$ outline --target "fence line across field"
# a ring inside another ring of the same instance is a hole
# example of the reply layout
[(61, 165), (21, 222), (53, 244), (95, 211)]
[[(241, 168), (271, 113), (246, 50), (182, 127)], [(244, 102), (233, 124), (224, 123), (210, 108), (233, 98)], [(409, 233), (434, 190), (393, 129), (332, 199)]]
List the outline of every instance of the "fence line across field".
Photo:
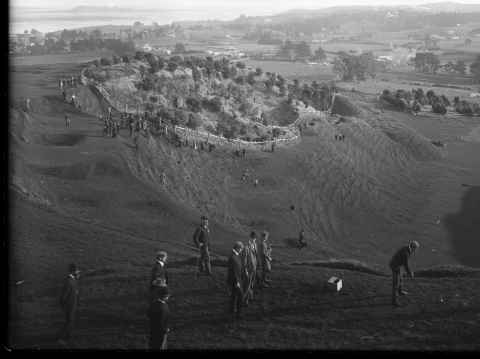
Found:
[[(189, 141), (193, 140), (194, 144), (197, 142), (205, 142), (218, 145), (226, 145), (234, 147), (263, 148), (267, 146), (295, 143), (300, 137), (298, 134), (298, 124), (306, 120), (300, 117), (288, 126), (266, 126), (262, 124), (256, 124), (265, 128), (292, 131), (296, 132), (292, 137), (282, 138), (264, 141), (248, 141), (237, 139), (231, 139), (206, 132), (191, 129), (175, 125), (174, 126), (162, 125), (163, 129), (167, 128), (166, 132), (169, 130)], [(114, 111), (121, 113), (126, 111), (119, 110), (122, 106), (116, 101), (112, 99), (108, 91), (102, 86), (87, 78), (84, 74), (85, 68), (81, 73), (81, 81), (83, 85), (91, 84), (99, 93)], [(319, 111), (306, 107), (305, 112), (315, 113), (324, 119), (330, 111), (330, 109), (326, 111)], [(136, 110), (132, 109), (127, 113), (134, 113), (138, 112), (138, 105)], [(125, 110), (129, 110), (127, 105), (125, 105)], [(333, 104), (335, 93), (332, 99)]]

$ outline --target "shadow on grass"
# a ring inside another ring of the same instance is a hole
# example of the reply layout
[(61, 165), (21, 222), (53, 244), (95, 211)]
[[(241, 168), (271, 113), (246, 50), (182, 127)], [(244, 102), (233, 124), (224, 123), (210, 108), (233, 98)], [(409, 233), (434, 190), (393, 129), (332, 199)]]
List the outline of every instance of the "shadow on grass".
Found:
[(473, 267), (480, 267), (480, 257), (478, 254), (480, 250), (480, 185), (474, 187), (470, 187), (464, 195), (462, 201), (462, 207), (458, 213), (447, 215), (445, 219), (446, 227), (449, 233), (451, 245), (452, 244), (454, 256), (458, 259), (461, 264)]

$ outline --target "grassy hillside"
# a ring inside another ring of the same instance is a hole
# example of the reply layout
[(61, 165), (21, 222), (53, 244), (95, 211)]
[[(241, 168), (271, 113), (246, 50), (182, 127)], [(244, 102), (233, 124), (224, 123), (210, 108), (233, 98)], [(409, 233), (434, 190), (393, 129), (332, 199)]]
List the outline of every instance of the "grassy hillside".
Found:
[[(311, 117), (299, 143), (270, 152), (248, 151), (245, 160), (220, 147), (211, 153), (175, 147), (160, 137), (138, 135), (135, 141), (124, 128), (116, 138), (102, 137), (102, 125), (95, 116), (83, 113), (62, 102), (56, 85), (59, 78), (79, 70), (65, 65), (14, 69), (13, 105), (30, 96), (33, 110), (26, 114), (18, 104), (11, 110), (12, 168), (9, 185), (11, 195), (10, 280), (10, 343), (13, 348), (56, 348), (55, 333), (62, 320), (57, 304), (58, 291), (68, 263), (74, 261), (84, 271), (75, 348), (145, 348), (146, 283), (156, 249), (169, 251), (172, 280), (173, 330), (170, 339), (172, 348), (251, 348), (478, 349), (479, 278), (475, 270), (462, 269), (466, 276), (430, 266), (463, 262), (472, 240), (452, 242), (465, 232), (478, 233), (478, 227), (470, 227), (457, 218), (475, 218), (475, 194), (460, 186), (461, 182), (475, 186), (478, 177), (477, 157), (462, 154), (477, 151), (478, 142), (453, 142), (445, 150), (431, 145), (431, 137), (448, 135), (457, 125), (451, 121), (430, 119), (391, 112), (378, 112), (368, 95), (345, 94), (354, 105), (364, 109), (358, 117)], [(250, 230), (270, 230), (274, 257), (272, 283), (245, 311), (245, 316), (237, 331), (231, 332), (224, 326), (226, 302), (224, 261), (235, 240), (245, 240)], [(390, 307), (390, 284), (386, 264), (393, 251), (410, 239), (420, 239), (422, 246), (413, 260), (420, 278), (406, 284), (412, 295), (403, 301), (405, 306), (394, 311)], [(211, 216), (214, 262), (214, 279), (194, 278), (192, 235), (201, 213)], [(344, 278), (344, 290), (337, 295), (324, 291), (324, 283), (332, 274)], [(306, 228), (308, 248), (300, 251), (294, 247), (295, 238), (302, 227)], [(87, 92), (91, 111), (103, 106), (102, 100)], [(467, 136), (476, 123), (463, 121), (456, 130)], [(64, 128), (64, 113), (72, 117), (72, 128)], [(246, 183), (240, 180), (246, 167), (252, 175)], [(448, 214), (455, 214), (447, 226), (442, 223)], [(344, 142), (334, 139), (337, 133), (345, 134)], [(163, 172), (168, 176), (165, 187), (160, 179)]]

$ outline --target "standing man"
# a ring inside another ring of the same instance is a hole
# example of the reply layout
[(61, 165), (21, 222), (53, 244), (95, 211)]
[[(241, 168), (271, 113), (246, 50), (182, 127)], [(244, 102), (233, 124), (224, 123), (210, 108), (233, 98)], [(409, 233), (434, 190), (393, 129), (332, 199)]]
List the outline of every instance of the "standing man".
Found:
[(244, 274), (244, 296), (245, 304), (248, 305), (249, 301), (253, 299), (253, 292), (256, 278), (257, 266), (257, 256), (258, 250), (256, 240), (256, 232), (252, 231), (247, 245), (245, 249), (243, 258)]
[(167, 256), (168, 258), (167, 252), (163, 251), (158, 251), (156, 256), (156, 260), (152, 269), (150, 279), (150, 291), (152, 292), (155, 286), (168, 286), (168, 273), (166, 267)]
[(152, 300), (150, 304), (148, 312), (150, 332), (149, 341), (149, 350), (167, 350), (167, 338), (169, 330), (169, 321), (170, 313), (168, 304), (169, 294), (168, 287), (164, 286), (155, 286), (152, 293)]
[(205, 216), (201, 216), (201, 224), (195, 231), (193, 236), (195, 245), (196, 245), (200, 252), (198, 263), (198, 267), (199, 271), (197, 274), (206, 271), (206, 275), (211, 275), (211, 267), (209, 250), (210, 238), (210, 232), (208, 226), (208, 218)]
[(235, 323), (240, 317), (242, 302), (243, 295), (242, 284), (242, 261), (240, 255), (244, 247), (242, 242), (238, 241), (233, 247), (232, 252), (228, 260), (227, 285), (230, 291), (230, 302), (229, 311), (232, 316), (232, 321)]
[(299, 232), (299, 237), (298, 241), (299, 249), (301, 249), (307, 246), (307, 243), (305, 237), (305, 233), (304, 229), (301, 229), (300, 234)]
[(403, 267), (411, 279), (413, 279), (415, 274), (411, 270), (408, 263), (410, 257), (419, 247), (419, 243), (416, 241), (411, 241), (408, 245), (401, 248), (395, 253), (391, 260), (389, 264), (392, 271), (392, 275), (393, 279), (392, 284), (392, 305), (397, 307), (400, 306), (398, 300), (397, 295), (403, 296), (408, 294), (408, 292), (404, 291), (402, 287), (402, 273), (401, 268)]
[(68, 115), (66, 113), (65, 116), (65, 124), (68, 129), (70, 126), (71, 121)]
[(271, 272), (271, 260), (272, 262), (271, 253), (271, 247), (269, 242), (268, 244), (269, 234), (267, 231), (262, 231), (262, 239), (260, 243), (259, 250), (258, 252), (260, 261), (259, 262), (261, 270), (261, 275), (259, 275), (259, 284), (264, 287), (268, 287), (268, 283), (271, 281), (267, 279), (267, 274)]
[(66, 279), (60, 297), (60, 304), (65, 316), (65, 323), (60, 332), (58, 342), (63, 345), (66, 345), (71, 339), (72, 332), (74, 328), (75, 318), (78, 304), (79, 290), (78, 280), (80, 272), (75, 264), (70, 264), (68, 277)]

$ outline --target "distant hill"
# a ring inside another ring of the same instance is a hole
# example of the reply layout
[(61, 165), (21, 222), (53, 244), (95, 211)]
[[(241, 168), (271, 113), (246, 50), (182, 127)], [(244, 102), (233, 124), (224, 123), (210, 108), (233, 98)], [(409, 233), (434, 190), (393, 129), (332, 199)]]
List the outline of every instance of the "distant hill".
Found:
[(87, 13), (96, 12), (94, 13), (103, 12), (127, 12), (138, 11), (138, 9), (124, 8), (113, 6), (115, 7), (105, 6), (79, 6), (72, 8), (70, 11), (78, 13)]
[(459, 12), (463, 13), (474, 12), (480, 12), (480, 3), (476, 4), (466, 4), (451, 2), (436, 2), (438, 3), (433, 3), (416, 6), (415, 8), (420, 9), (424, 9), (435, 13), (442, 12)]
[(480, 4), (466, 4), (451, 2), (440, 2), (436, 3), (432, 3), (419, 5), (415, 6), (403, 5), (368, 6), (337, 6), (318, 9), (293, 9), (277, 14), (278, 17), (314, 17), (323, 15), (338, 14), (344, 14), (353, 13), (358, 14), (370, 12), (402, 10), (417, 12), (430, 12), (434, 13), (445, 12), (457, 13), (480, 12)]

